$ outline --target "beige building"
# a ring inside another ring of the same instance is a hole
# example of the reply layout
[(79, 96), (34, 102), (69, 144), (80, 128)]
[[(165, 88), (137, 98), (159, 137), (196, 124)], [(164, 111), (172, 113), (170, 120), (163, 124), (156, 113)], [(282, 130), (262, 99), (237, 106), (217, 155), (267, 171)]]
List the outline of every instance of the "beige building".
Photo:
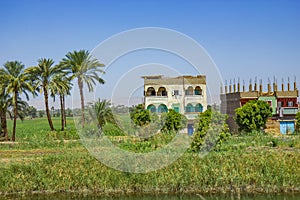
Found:
[(144, 82), (144, 98), (145, 108), (151, 111), (159, 114), (163, 112), (167, 112), (170, 108), (180, 113), (185, 115), (189, 121), (188, 130), (189, 133), (192, 133), (193, 126), (194, 120), (198, 114), (205, 111), (207, 107), (206, 84), (206, 76), (202, 75), (192, 76), (166, 77), (163, 77), (161, 74), (156, 76), (143, 76)]

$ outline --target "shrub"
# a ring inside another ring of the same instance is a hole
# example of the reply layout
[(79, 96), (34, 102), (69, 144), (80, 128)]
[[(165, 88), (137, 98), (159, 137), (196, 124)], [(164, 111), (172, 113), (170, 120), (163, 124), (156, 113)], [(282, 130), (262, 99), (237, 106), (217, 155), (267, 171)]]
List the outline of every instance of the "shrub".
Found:
[(296, 115), (296, 131), (299, 132), (300, 132), (300, 113), (299, 111)]
[(258, 100), (252, 100), (248, 102), (245, 105), (240, 108), (235, 109), (236, 115), (235, 120), (239, 126), (239, 130), (243, 132), (249, 132), (262, 130), (260, 129), (265, 126), (266, 123), (268, 118), (272, 116), (272, 109), (266, 102)]
[(123, 136), (125, 135), (123, 130), (121, 129), (116, 125), (115, 124), (107, 123), (107, 125), (106, 123), (102, 129), (103, 133), (107, 136)]
[(143, 105), (141, 103), (130, 110), (130, 117), (135, 126), (142, 126), (147, 124), (151, 122), (151, 117), (150, 112), (149, 110), (145, 110)]
[(165, 114), (162, 114), (161, 119), (161, 120), (163, 123), (162, 131), (173, 131), (177, 132), (182, 129), (186, 127), (187, 122), (187, 118), (183, 115), (179, 113), (172, 109), (169, 109), (169, 112)]
[(194, 134), (193, 139), (191, 146), (192, 151), (208, 151), (212, 149), (216, 144), (220, 144), (230, 136), (228, 125), (226, 123), (227, 115), (222, 114), (218, 111), (212, 111), (210, 108), (203, 113), (200, 114), (198, 119), (196, 123), (196, 130)]

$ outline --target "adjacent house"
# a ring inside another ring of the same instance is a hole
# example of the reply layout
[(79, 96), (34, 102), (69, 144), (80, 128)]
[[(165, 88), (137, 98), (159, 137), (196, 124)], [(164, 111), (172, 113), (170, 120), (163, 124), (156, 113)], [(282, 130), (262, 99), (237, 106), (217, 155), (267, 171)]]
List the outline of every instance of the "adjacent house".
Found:
[(229, 84), (229, 89), (227, 85), (225, 87), (225, 92), (221, 94), (221, 112), (228, 114), (228, 123), (230, 128), (233, 132), (237, 132), (238, 127), (234, 120), (235, 113), (235, 109), (241, 107), (246, 103), (251, 100), (262, 100), (267, 102), (272, 108), (272, 112), (273, 116), (268, 120), (268, 124), (274, 128), (278, 128), (282, 134), (289, 134), (294, 132), (295, 128), (295, 117), (298, 110), (298, 104), (297, 99), (299, 95), (297, 88), (296, 81), (294, 83), (293, 90), (289, 81), (286, 89), (284, 83), (279, 90), (276, 81), (274, 81), (272, 89), (270, 82), (267, 86), (267, 91), (263, 91), (262, 81), (260, 81), (259, 88), (255, 80), (254, 88), (250, 80), (249, 88), (247, 91), (245, 88), (245, 84), (241, 89), (239, 81), (237, 84)]
[(193, 132), (193, 128), (194, 122), (196, 118), (200, 113), (205, 111), (207, 107), (206, 84), (206, 76), (202, 75), (192, 76), (164, 77), (161, 75), (154, 76), (143, 76), (144, 82), (144, 100), (145, 108), (151, 111), (160, 114), (164, 112), (168, 112), (168, 109), (173, 109), (178, 112), (185, 115), (188, 120), (188, 124), (187, 129), (190, 136)]

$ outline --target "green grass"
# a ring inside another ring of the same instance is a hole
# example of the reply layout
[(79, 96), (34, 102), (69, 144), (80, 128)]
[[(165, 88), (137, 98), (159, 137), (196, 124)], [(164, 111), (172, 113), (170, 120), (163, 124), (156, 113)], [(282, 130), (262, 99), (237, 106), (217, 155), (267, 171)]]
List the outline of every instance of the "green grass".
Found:
[[(117, 171), (107, 167), (91, 156), (79, 141), (72, 118), (69, 118), (67, 131), (51, 132), (45, 117), (31, 120), (18, 121), (16, 138), (18, 143), (14, 144), (0, 144), (0, 194), (42, 192), (59, 192), (63, 191), (70, 192), (96, 192), (105, 194), (118, 193), (182, 193), (247, 192), (251, 193), (260, 192), (266, 193), (277, 192), (300, 192), (300, 136), (276, 137), (258, 134), (251, 136), (232, 136), (203, 158), (196, 153), (188, 151), (178, 160), (166, 168), (145, 174), (134, 174)], [(117, 141), (120, 147), (130, 151), (139, 152), (146, 152), (153, 151), (165, 144), (171, 139), (167, 136), (158, 135), (148, 140), (136, 141), (125, 136), (120, 136), (128, 139)], [(53, 121), (56, 128), (60, 129), (60, 119), (55, 117)], [(11, 131), (12, 121), (9, 120), (9, 127)]]
[[(65, 144), (64, 143), (65, 140), (78, 140), (79, 138), (74, 123), (73, 118), (67, 118), (67, 126), (64, 131), (60, 131), (61, 128), (60, 123), (60, 118), (53, 117), (53, 121), (54, 126), (57, 131), (50, 131), (48, 123), (47, 118), (40, 118), (20, 120), (17, 121), (16, 134), (16, 144), (0, 144), (0, 149), (31, 149), (60, 148), (64, 148)], [(13, 121), (8, 119), (9, 136), (11, 136)], [(67, 146), (74, 143), (68, 143)]]
[[(21, 140), (23, 138), (29, 135), (41, 135), (41, 136), (46, 133), (50, 132), (50, 128), (48, 124), (47, 118), (35, 118), (33, 119), (26, 119), (22, 121), (20, 120), (17, 121), (17, 126), (16, 131), (17, 133), (16, 138)], [(61, 119), (58, 117), (52, 117), (52, 119), (54, 126), (56, 130), (60, 130), (61, 128)], [(66, 130), (71, 130), (75, 129), (73, 118), (69, 117), (67, 119), (67, 125)], [(13, 124), (13, 120), (8, 120), (8, 128), (11, 135)]]
[(29, 161), (24, 159), (22, 163), (13, 163), (0, 166), (0, 181), (0, 191), (10, 193), (21, 192), (44, 191), (52, 192), (63, 191), (69, 192), (74, 191), (96, 191), (104, 193), (116, 193), (120, 192), (125, 193), (137, 192), (166, 193), (190, 193), (225, 192), (280, 192), (299, 191), (300, 169), (299, 153), (295, 153), (290, 151), (268, 151), (248, 150), (244, 152), (239, 151), (218, 152), (213, 152), (203, 159), (194, 153), (187, 153), (176, 162), (164, 169), (146, 174), (134, 174), (117, 171), (105, 166), (92, 157), (83, 148), (78, 148), (72, 150), (64, 151), (58, 154), (52, 153), (46, 156), (38, 157)]

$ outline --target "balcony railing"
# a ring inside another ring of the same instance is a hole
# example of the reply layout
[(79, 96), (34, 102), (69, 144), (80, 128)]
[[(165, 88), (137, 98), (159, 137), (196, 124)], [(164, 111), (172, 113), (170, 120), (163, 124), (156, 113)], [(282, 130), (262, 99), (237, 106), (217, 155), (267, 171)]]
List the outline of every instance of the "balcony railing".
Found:
[(153, 101), (167, 101), (167, 96), (147, 96), (146, 95), (145, 100), (150, 102)]
[(199, 100), (203, 100), (203, 95), (186, 95), (185, 98), (187, 101)]
[(186, 118), (192, 120), (192, 119), (196, 119), (198, 117), (199, 113), (185, 113)]

